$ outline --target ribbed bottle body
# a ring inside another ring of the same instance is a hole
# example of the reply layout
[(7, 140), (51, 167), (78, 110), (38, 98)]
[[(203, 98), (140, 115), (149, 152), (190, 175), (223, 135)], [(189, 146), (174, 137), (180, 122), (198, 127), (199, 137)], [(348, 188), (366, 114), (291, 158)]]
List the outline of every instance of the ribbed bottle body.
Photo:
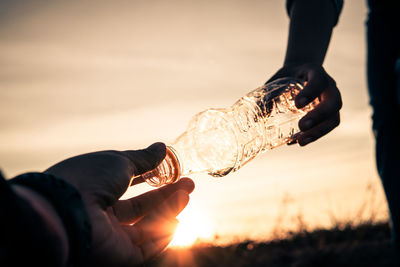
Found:
[(295, 98), (299, 92), (303, 89), (303, 83), (299, 80), (291, 78), (282, 78), (255, 89), (240, 99), (232, 106), (228, 112), (235, 123), (235, 127), (234, 131), (237, 139), (237, 158), (233, 171), (237, 170), (255, 157), (261, 152), (278, 147), (292, 141), (295, 134), (299, 132), (298, 121), (309, 111), (317, 105), (318, 99), (301, 109), (297, 109), (295, 105)]
[[(176, 174), (189, 175), (193, 173), (206, 172), (211, 175), (219, 177), (224, 176), (231, 172), (236, 171), (263, 151), (277, 147), (292, 141), (295, 134), (299, 132), (298, 123), (299, 119), (318, 104), (318, 99), (301, 109), (296, 108), (294, 99), (303, 87), (303, 82), (292, 78), (282, 78), (267, 84), (252, 91), (240, 99), (230, 107), (225, 109), (209, 109), (202, 112), (193, 117), (188, 126), (187, 130), (172, 143), (172, 154), (168, 155), (163, 163), (151, 174), (142, 175), (151, 184), (166, 181), (176, 181)], [(180, 168), (179, 171), (167, 170), (169, 168)], [(150, 176), (159, 175), (161, 180)], [(166, 176), (175, 176), (170, 179)]]
[(182, 170), (182, 174), (189, 175), (193, 173), (206, 172), (211, 175), (216, 176), (223, 176), (229, 173), (235, 166), (237, 161), (238, 141), (235, 123), (230, 113), (229, 109), (208, 109), (196, 115), (191, 121), (187, 129), (182, 135), (178, 137), (172, 145), (178, 153), (178, 157), (181, 162)]
[(317, 99), (303, 108), (299, 109), (295, 106), (295, 98), (299, 92), (303, 89), (303, 82), (297, 79), (291, 78), (282, 78), (274, 81), (254, 90), (246, 95), (244, 98), (249, 102), (254, 104), (259, 109), (259, 113), (256, 120), (260, 120), (263, 121), (264, 127), (264, 142), (262, 150), (272, 149), (292, 141), (295, 134), (299, 132), (298, 122), (304, 115), (315, 107), (318, 103)]

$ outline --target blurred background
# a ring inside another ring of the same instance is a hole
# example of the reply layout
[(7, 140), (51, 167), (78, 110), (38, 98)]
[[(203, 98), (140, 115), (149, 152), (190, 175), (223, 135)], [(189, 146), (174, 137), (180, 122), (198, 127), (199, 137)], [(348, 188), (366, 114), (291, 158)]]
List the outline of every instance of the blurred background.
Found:
[[(184, 131), (191, 117), (206, 108), (229, 106), (246, 93), (263, 84), (282, 64), (286, 47), (288, 20), (283, 0), (221, 0), (185, 1), (181, 0), (49, 1), (44, 0), (28, 1), (0, 0), (0, 170), (9, 178), (26, 171), (41, 171), (64, 158), (91, 151), (110, 149), (141, 149), (157, 141), (169, 143)], [(387, 218), (387, 209), (380, 182), (375, 169), (373, 135), (372, 135), (365, 74), (365, 31), (366, 7), (363, 0), (346, 1), (339, 23), (335, 30), (325, 63), (326, 70), (335, 79), (342, 94), (344, 104), (341, 114), (341, 125), (326, 137), (303, 148), (296, 146), (281, 147), (260, 155), (237, 172), (222, 178), (200, 175), (192, 176), (197, 186), (191, 198), (191, 203), (179, 218), (181, 222), (173, 245), (188, 245), (198, 240), (226, 243), (248, 239), (267, 240), (284, 231), (305, 228), (327, 227), (345, 221), (381, 220)], [(152, 189), (149, 185), (143, 184), (129, 190), (124, 197), (130, 197)]]

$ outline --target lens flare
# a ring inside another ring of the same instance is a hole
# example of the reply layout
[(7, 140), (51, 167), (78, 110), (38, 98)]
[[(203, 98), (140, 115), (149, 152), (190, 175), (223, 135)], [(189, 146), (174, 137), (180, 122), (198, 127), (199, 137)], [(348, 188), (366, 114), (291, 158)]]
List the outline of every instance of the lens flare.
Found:
[(189, 204), (183, 212), (178, 216), (179, 224), (177, 228), (173, 239), (170, 244), (170, 246), (179, 247), (184, 247), (189, 246), (199, 240), (206, 240), (212, 237), (213, 232), (209, 218), (205, 212), (200, 208)]

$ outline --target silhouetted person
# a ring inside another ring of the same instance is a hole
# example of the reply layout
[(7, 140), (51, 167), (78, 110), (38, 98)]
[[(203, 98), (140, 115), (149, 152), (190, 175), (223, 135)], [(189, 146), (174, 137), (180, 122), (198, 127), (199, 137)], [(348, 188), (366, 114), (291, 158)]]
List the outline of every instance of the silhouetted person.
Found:
[[(376, 155), (377, 167), (386, 195), (391, 216), (393, 235), (397, 255), (399, 251), (398, 236), (400, 232), (400, 146), (397, 140), (400, 136), (399, 132), (400, 98), (400, 43), (399, 39), (400, 31), (399, 13), (400, 1), (396, 0), (368, 0), (369, 11), (367, 25), (367, 72), (370, 103), (373, 109), (373, 129), (376, 140)], [(340, 94), (335, 85), (334, 81), (325, 71), (322, 66), (329, 43), (333, 27), (336, 25), (343, 5), (343, 0), (288, 0), (287, 7), (290, 18), (289, 37), (284, 65), (271, 79), (286, 76), (299, 76), (307, 80), (308, 84), (297, 98), (296, 103), (298, 107), (304, 106), (316, 97), (320, 97), (323, 105), (304, 117), (299, 123), (301, 132), (298, 138), (298, 143), (303, 146), (315, 140), (330, 131), (339, 124), (339, 110), (341, 106)]]
[(21, 175), (8, 181), (0, 177), (0, 209), (1, 213), (0, 228), (0, 266), (133, 266), (140, 264), (158, 254), (169, 244), (178, 223), (175, 217), (182, 211), (189, 201), (189, 194), (195, 188), (191, 179), (185, 178), (174, 184), (157, 189), (127, 200), (118, 200), (130, 185), (132, 176), (143, 173), (156, 167), (166, 155), (165, 144), (156, 143), (146, 149), (133, 151), (105, 151), (86, 154), (64, 160), (41, 173), (30, 173)]
[(399, 64), (400, 56), (400, 28), (399, 15), (400, 1), (382, 0), (368, 0), (369, 10), (367, 25), (367, 69), (368, 85), (370, 97), (370, 103), (373, 109), (373, 113), (372, 117), (374, 134), (376, 139), (376, 154), (377, 168), (383, 184), (386, 195), (391, 216), (393, 233), (396, 243), (397, 254), (399, 255), (400, 213), (400, 146), (398, 140), (400, 136), (400, 117), (400, 88), (399, 84), (400, 78)]

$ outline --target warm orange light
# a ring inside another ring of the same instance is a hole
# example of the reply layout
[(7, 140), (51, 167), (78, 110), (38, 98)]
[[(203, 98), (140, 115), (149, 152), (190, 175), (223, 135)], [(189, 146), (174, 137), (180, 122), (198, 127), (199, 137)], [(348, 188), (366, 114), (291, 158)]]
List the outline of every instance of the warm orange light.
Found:
[(196, 240), (201, 239), (206, 239), (212, 237), (212, 229), (209, 218), (201, 208), (189, 205), (177, 218), (180, 222), (178, 226), (173, 239), (170, 244), (170, 246), (189, 246), (193, 244)]

